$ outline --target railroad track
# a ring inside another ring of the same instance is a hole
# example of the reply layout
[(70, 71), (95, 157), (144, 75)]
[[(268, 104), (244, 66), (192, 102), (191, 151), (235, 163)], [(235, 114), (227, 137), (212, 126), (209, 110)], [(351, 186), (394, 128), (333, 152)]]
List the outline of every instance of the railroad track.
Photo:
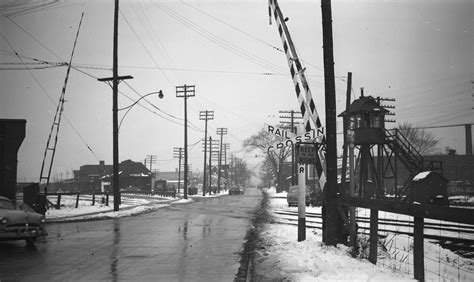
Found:
[[(474, 225), (462, 224), (457, 224), (441, 222), (425, 222), (424, 230), (424, 238), (429, 240), (434, 243), (440, 244), (444, 248), (449, 249), (464, 257), (470, 258), (474, 258)], [(403, 220), (384, 218), (379, 218), (379, 237), (386, 237), (390, 233), (400, 234), (409, 236), (413, 236), (413, 222), (408, 220)], [(275, 223), (298, 225), (298, 212), (290, 210), (282, 210), (278, 211), (273, 211)], [(322, 229), (322, 219), (320, 213), (316, 213), (306, 212), (306, 227), (318, 229)], [(370, 231), (370, 217), (358, 216), (356, 219), (358, 226), (358, 233), (366, 233)]]

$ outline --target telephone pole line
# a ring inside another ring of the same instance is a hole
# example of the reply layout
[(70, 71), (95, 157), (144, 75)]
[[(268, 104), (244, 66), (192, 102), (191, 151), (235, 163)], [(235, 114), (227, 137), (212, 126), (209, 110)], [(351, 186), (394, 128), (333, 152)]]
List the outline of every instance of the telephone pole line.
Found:
[(188, 158), (187, 125), (187, 98), (190, 97), (194, 97), (195, 95), (195, 86), (193, 85), (186, 85), (186, 84), (182, 86), (176, 86), (176, 97), (180, 98), (184, 98), (184, 114), (185, 118), (184, 127), (184, 168), (185, 166), (184, 173), (184, 199), (187, 199), (187, 187), (188, 181), (187, 183), (188, 168), (187, 170), (188, 164)]
[(204, 111), (200, 111), (199, 115), (200, 113), (199, 119), (201, 120), (205, 120), (205, 124), (204, 151), (204, 161), (203, 176), (203, 180), (202, 193), (204, 197), (205, 195), (205, 191), (207, 187), (206, 166), (207, 145), (207, 124), (208, 120), (213, 120), (214, 118), (214, 111), (210, 111), (206, 110)]
[(213, 152), (214, 154), (216, 149), (217, 151), (218, 141), (219, 140), (212, 140), (212, 138), (213, 137), (209, 136), (209, 139), (206, 145), (208, 146), (209, 152), (209, 188), (208, 190), (210, 195), (212, 191), (212, 164)]
[(220, 135), (220, 141), (219, 145), (220, 149), (219, 150), (218, 169), (218, 181), (217, 185), (218, 189), (218, 192), (220, 192), (221, 182), (220, 184), (221, 176), (221, 170), (222, 158), (222, 154), (223, 146), (222, 148), (223, 142), (223, 135), (226, 135), (228, 130), (227, 128), (224, 128), (220, 127), (222, 128), (217, 128), (217, 134)]
[(125, 76), (118, 76), (118, 22), (119, 4), (119, 0), (115, 0), (114, 15), (114, 23), (113, 46), (113, 77), (105, 78), (101, 78), (97, 81), (107, 82), (112, 81), (113, 97), (113, 178), (112, 182), (114, 198), (114, 211), (119, 211), (119, 206), (121, 203), (121, 199), (119, 185), (119, 158), (118, 123), (118, 85), (120, 81), (128, 79), (132, 79), (133, 77), (129, 75)]
[(173, 157), (179, 159), (178, 170), (178, 188), (177, 192), (179, 195), (180, 190), (180, 186), (181, 172), (181, 164), (183, 148), (181, 147), (174, 147), (173, 150)]
[(146, 163), (149, 163), (149, 169), (151, 173), (152, 170), (152, 164), (157, 162), (157, 155), (147, 155), (146, 158)]
[(226, 182), (224, 183), (228, 184), (229, 178), (229, 168), (227, 164), (227, 151), (230, 150), (230, 143), (225, 143), (223, 144), (224, 152), (224, 160), (225, 178)]

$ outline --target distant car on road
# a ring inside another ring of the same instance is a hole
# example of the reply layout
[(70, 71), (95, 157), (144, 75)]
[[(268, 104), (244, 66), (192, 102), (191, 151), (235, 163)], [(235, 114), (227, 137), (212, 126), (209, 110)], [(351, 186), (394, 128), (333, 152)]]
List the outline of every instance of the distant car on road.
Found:
[(234, 185), (230, 187), (229, 191), (229, 195), (239, 195), (243, 194), (243, 190), (238, 185)]
[[(293, 185), (295, 186), (290, 186), (289, 189), (287, 196), (287, 200), (288, 204), (289, 207), (294, 206), (298, 206), (298, 201), (299, 189), (298, 185)], [(309, 206), (311, 202), (312, 198), (311, 200), (312, 189), (311, 186), (306, 185), (306, 195), (305, 199), (306, 203), (306, 206)]]
[(45, 222), (45, 217), (42, 215), (36, 212), (25, 204), (21, 203), (16, 206), (10, 199), (0, 196), (0, 240), (25, 240), (29, 243), (34, 243), (39, 236), (46, 236), (47, 234), (44, 226)]

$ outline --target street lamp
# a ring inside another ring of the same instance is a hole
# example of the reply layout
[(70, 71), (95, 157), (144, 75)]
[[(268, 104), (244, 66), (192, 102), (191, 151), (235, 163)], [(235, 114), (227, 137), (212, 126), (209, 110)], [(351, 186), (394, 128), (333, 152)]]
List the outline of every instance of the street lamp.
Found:
[(130, 105), (126, 107), (118, 109), (118, 111), (124, 110), (128, 109), (122, 117), (119, 124), (118, 129), (120, 130), (121, 125), (125, 117), (132, 108), (134, 106), (141, 100), (148, 96), (155, 94), (159, 94), (158, 95), (161, 100), (164, 96), (162, 90), (160, 90), (156, 92), (147, 93), (149, 94), (144, 95)]
[[(149, 95), (153, 94), (158, 93), (160, 98), (162, 98), (163, 94), (161, 90), (157, 92), (153, 92), (148, 94), (141, 97), (131, 105), (122, 109), (118, 109), (118, 84), (122, 81), (128, 79), (133, 79), (133, 77), (129, 75), (123, 76), (118, 76), (114, 71), (114, 77), (100, 78), (97, 81), (106, 82), (110, 85), (110, 81), (112, 81), (113, 97), (113, 158), (113, 176), (112, 181), (114, 200), (114, 211), (119, 211), (119, 206), (121, 203), (121, 198), (119, 184), (119, 157), (118, 134), (120, 126), (118, 122), (118, 110), (128, 109), (124, 116), (127, 114), (130, 109), (142, 99)], [(122, 117), (120, 124), (122, 123), (124, 117)]]

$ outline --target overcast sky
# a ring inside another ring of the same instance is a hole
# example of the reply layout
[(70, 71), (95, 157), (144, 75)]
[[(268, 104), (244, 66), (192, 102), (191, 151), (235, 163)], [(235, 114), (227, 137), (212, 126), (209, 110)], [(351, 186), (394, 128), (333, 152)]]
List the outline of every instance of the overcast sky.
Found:
[[(199, 120), (199, 110), (214, 110), (216, 119), (209, 121), (209, 132), (215, 139), (217, 127), (229, 128), (223, 142), (229, 142), (232, 153), (255, 164), (255, 156), (242, 151), (242, 141), (258, 131), (265, 123), (278, 123), (278, 110), (297, 110), (297, 100), (276, 27), (268, 22), (267, 0), (161, 1), (121, 1), (120, 6), (119, 35), (119, 75), (131, 75), (135, 78), (120, 84), (119, 106), (125, 108), (141, 95), (162, 89), (165, 96), (161, 101), (155, 94), (146, 99), (160, 110), (145, 102), (136, 106), (129, 112), (120, 129), (120, 160), (143, 161), (147, 155), (158, 155), (158, 163), (153, 166), (162, 171), (175, 170), (178, 160), (173, 158), (173, 147), (183, 147), (183, 98), (176, 98), (175, 85), (196, 85), (196, 96), (188, 99), (189, 135), (190, 153), (190, 163), (193, 170), (202, 169), (202, 146), (200, 141), (204, 136), (204, 121)], [(72, 70), (67, 85), (66, 100), (57, 149), (53, 175), (65, 174), (84, 164), (94, 164), (101, 160), (112, 163), (112, 89), (96, 78), (112, 76), (113, 1), (3, 1), (0, 5), (0, 86), (0, 118), (27, 119), (26, 137), (18, 155), (18, 180), (38, 181), (43, 154), (66, 73), (66, 67), (31, 69), (44, 66), (31, 64), (32, 58), (50, 62), (69, 61), (81, 14), (85, 13), (73, 61), (80, 71)], [(367, 95), (396, 98), (395, 119), (399, 122), (409, 121), (418, 126), (434, 126), (473, 123), (474, 37), (474, 1), (408, 1), (333, 1), (333, 27), (338, 113), (342, 112), (345, 101), (347, 71), (353, 73), (353, 97), (358, 97), (363, 86)], [(320, 1), (279, 0), (279, 3), (304, 66), (318, 111), (324, 123), (324, 88)], [(465, 151), (464, 127), (429, 130), (441, 139), (440, 151), (447, 145), (463, 155)], [(24, 67), (12, 49), (22, 56), (22, 60), (30, 70), (12, 70)]]

